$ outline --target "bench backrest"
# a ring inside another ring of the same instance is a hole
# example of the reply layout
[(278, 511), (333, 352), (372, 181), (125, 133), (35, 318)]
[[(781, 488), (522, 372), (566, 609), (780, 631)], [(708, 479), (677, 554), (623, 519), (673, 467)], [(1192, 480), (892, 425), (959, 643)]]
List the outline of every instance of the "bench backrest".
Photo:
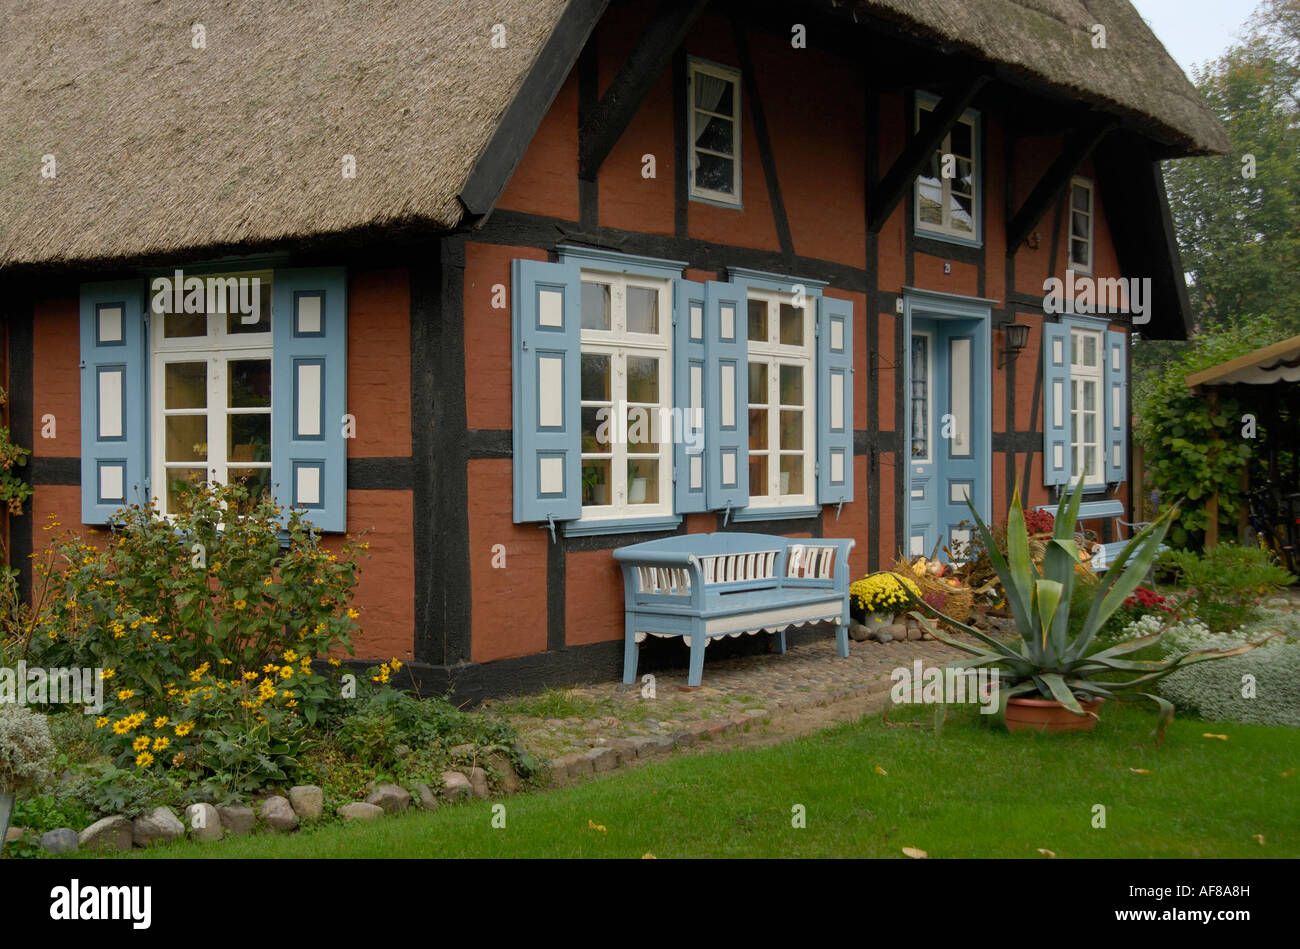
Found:
[(847, 577), (847, 553), (853, 541), (814, 539), (794, 539), (773, 535), (728, 532), (708, 534), (686, 534), (619, 548), (617, 556), (624, 564), (625, 576), (636, 584), (628, 595), (690, 595), (692, 570), (684, 566), (635, 563), (639, 555), (673, 554), (688, 555), (696, 557), (706, 590), (717, 593), (791, 586), (829, 586), (834, 584), (839, 567)]
[[(1107, 499), (1096, 501), (1085, 501), (1080, 503), (1078, 514), (1078, 520), (1111, 517), (1122, 517), (1125, 513), (1125, 508), (1122, 501), (1115, 499)], [(1035, 509), (1055, 514), (1057, 510), (1056, 506), (1043, 505)]]

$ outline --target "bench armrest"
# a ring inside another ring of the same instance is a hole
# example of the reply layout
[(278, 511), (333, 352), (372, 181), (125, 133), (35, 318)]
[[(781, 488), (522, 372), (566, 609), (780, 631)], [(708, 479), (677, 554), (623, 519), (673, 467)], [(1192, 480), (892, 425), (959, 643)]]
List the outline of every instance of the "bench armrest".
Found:
[[(697, 611), (703, 608), (705, 592), (703, 570), (697, 557), (689, 552), (641, 551), (620, 548), (613, 551), (614, 560), (620, 563), (624, 577), (625, 608), (631, 610), (639, 606), (668, 606), (675, 609), (687, 606)], [(686, 571), (690, 593), (669, 592), (681, 578), (670, 576), (669, 572)], [(666, 584), (662, 592), (643, 588), (643, 579), (654, 585)]]

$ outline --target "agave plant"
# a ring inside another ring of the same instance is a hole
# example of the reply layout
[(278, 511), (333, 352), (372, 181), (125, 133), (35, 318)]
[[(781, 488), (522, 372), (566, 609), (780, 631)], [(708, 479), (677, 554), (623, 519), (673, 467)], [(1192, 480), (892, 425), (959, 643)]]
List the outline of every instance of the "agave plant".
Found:
[[(1072, 635), (1069, 628), (1071, 598), (1080, 562), (1074, 531), (1083, 491), (1081, 485), (1059, 503), (1054, 528), (1040, 566), (1031, 558), (1028, 532), (1018, 491), (1008, 515), (1007, 550), (1005, 557), (973, 504), (971, 510), (1001, 584), (1019, 638), (1005, 642), (951, 618), (919, 599), (912, 614), (934, 638), (974, 656), (949, 665), (972, 670), (981, 667), (999, 670), (1000, 716), (1004, 721), (1007, 701), (1016, 696), (1036, 696), (1056, 701), (1075, 715), (1088, 715), (1079, 699), (1149, 700), (1158, 706), (1156, 738), (1162, 740), (1175, 708), (1166, 698), (1138, 689), (1187, 665), (1246, 653), (1266, 640), (1223, 650), (1198, 650), (1156, 661), (1124, 658), (1162, 640), (1165, 630), (1102, 649), (1096, 641), (1098, 631), (1146, 577), (1178, 508), (1177, 504), (1129, 540), (1097, 585), (1095, 597), (1081, 628)], [(955, 639), (935, 627), (924, 612), (972, 636), (977, 644)]]

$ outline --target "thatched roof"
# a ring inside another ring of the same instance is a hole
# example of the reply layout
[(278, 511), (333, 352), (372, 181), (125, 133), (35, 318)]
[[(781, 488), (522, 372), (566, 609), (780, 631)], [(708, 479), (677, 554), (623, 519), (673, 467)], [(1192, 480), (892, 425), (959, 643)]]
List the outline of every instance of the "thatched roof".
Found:
[[(313, 0), (0, 0), (0, 260), (4, 265), (150, 257), (204, 248), (232, 251), (285, 239), (406, 223), (451, 229), (465, 216), (459, 195), (564, 12), (567, 0)], [(1129, 113), (1192, 153), (1226, 149), (1223, 132), (1126, 0), (1080, 0), (845, 0), (930, 38), (1010, 66), (1049, 86)], [(1087, 29), (1094, 20), (1109, 24), (1109, 51), (1092, 50)], [(57, 178), (41, 178), (42, 155), (55, 155)], [(191, 47), (191, 26), (206, 27), (206, 50)], [(506, 48), (491, 48), (492, 26), (506, 25)], [(342, 178), (345, 154), (356, 156), (356, 178)]]
[[(1129, 0), (830, 0), (892, 22), (909, 32), (1014, 70), (1029, 81), (1065, 91), (1104, 110), (1125, 114), (1170, 141), (1175, 149), (1188, 155), (1225, 153), (1231, 148), (1223, 127)], [(1093, 25), (1105, 26), (1106, 49), (1093, 48)]]

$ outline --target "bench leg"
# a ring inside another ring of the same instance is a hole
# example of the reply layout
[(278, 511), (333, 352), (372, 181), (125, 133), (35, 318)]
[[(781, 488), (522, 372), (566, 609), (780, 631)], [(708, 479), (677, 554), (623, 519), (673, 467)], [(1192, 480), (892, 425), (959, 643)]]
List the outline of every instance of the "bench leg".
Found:
[(693, 687), (701, 686), (702, 681), (702, 675), (707, 639), (702, 630), (691, 633), (690, 661), (688, 686)]
[(847, 658), (849, 655), (849, 626), (847, 622), (843, 622), (837, 626), (836, 636), (837, 642), (837, 655), (842, 658)]
[(783, 629), (775, 634), (775, 640), (777, 647), (778, 653), (783, 655), (786, 654), (787, 649), (786, 642), (786, 631)]
[(636, 641), (635, 632), (630, 621), (627, 621), (625, 636), (624, 669), (623, 685), (632, 685), (636, 680), (639, 652), (639, 645)]

